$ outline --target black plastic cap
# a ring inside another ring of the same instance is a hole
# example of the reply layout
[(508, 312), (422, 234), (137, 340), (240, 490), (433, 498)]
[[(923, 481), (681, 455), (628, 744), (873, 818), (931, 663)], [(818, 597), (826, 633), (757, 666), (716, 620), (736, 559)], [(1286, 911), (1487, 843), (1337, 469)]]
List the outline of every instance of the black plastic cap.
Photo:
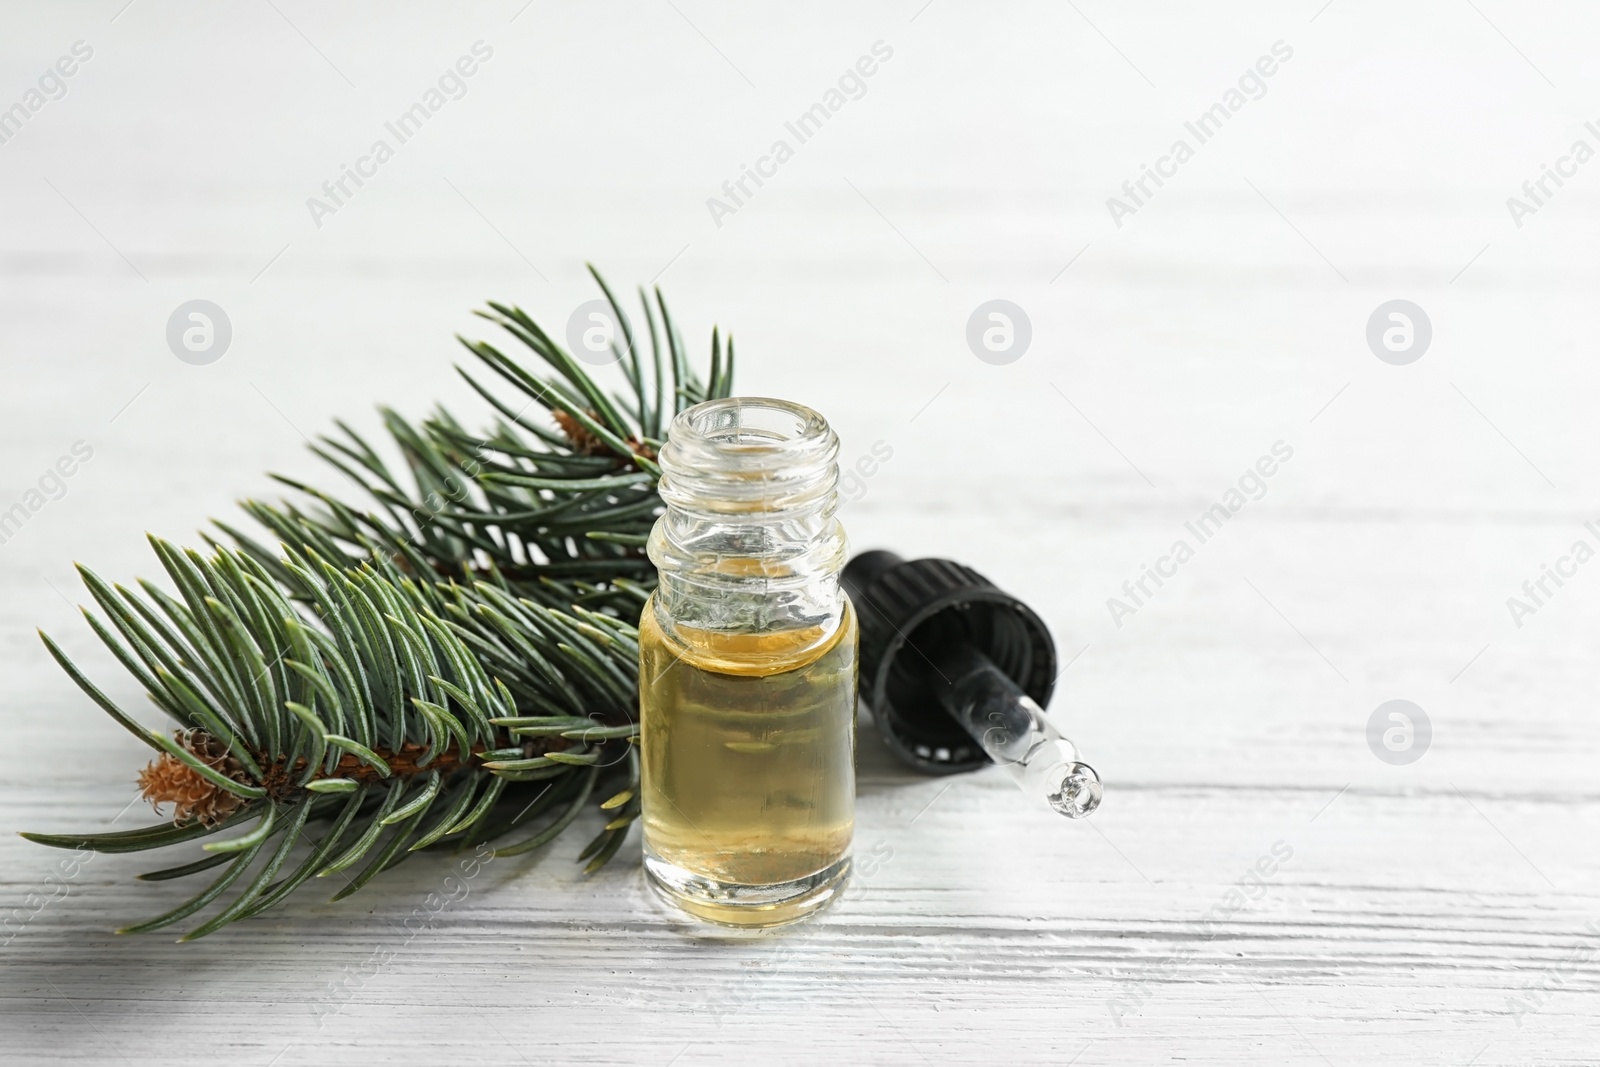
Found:
[(1056, 648), (1046, 625), (1032, 610), (972, 569), (948, 560), (929, 558), (907, 562), (888, 550), (871, 550), (857, 555), (845, 568), (841, 579), (859, 618), (861, 691), (888, 746), (901, 760), (922, 773), (938, 775), (974, 770), (991, 762), (981, 748), (941, 705), (939, 692), (951, 683), (939, 670), (953, 648), (965, 645), (985, 655), (1043, 709), (1049, 702), (1057, 672)]

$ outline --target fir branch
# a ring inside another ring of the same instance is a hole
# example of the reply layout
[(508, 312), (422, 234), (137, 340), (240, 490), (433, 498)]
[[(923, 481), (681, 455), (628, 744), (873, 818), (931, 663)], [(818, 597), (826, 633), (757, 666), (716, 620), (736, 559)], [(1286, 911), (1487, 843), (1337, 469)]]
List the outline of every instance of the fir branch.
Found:
[[(613, 346), (627, 391), (615, 398), (519, 306), (494, 303), (478, 314), (516, 339), (549, 372), (540, 375), (486, 341), (457, 338), (480, 365), (478, 372), (458, 365), (457, 371), (494, 411), (491, 424), (473, 433), (444, 408), (416, 424), (383, 408), (384, 428), (406, 468), (397, 473), (363, 437), (341, 422), (338, 435), (321, 437), (312, 451), (361, 488), (369, 501), (355, 505), (295, 479), (277, 478), (304, 499), (282, 504), (246, 500), (245, 509), (283, 543), (311, 545), (324, 558), (352, 565), (385, 555), (413, 574), (466, 584), (490, 576), (523, 596), (560, 609), (576, 603), (636, 612), (638, 591), (653, 588), (655, 574), (642, 546), (662, 506), (655, 488), (660, 440), (673, 415), (696, 402), (732, 394), (732, 343), (713, 331), (709, 377), (704, 382), (691, 367), (663, 296), (639, 294), (651, 350), (648, 365), (641, 357), (631, 321), (600, 275), (590, 268), (621, 326), (622, 347)], [(266, 567), (279, 555), (231, 526), (219, 524), (224, 533)]]
[[(732, 395), (733, 347), (714, 331), (708, 385), (695, 374), (663, 297), (639, 292), (652, 353), (642, 362), (632, 325), (603, 279), (590, 268), (622, 327), (619, 363), (628, 391), (613, 398), (520, 307), (494, 304), (480, 315), (510, 333), (553, 373), (539, 376), (486, 342), (458, 339), (510, 394), (503, 395), (461, 367), (456, 368), (496, 414), (488, 428), (474, 434), (443, 408), (418, 424), (381, 408), (387, 436), (405, 464), (399, 475), (364, 438), (344, 423), (312, 449), (371, 498), (357, 506), (297, 480), (278, 477), (300, 500), (242, 505), (279, 543), (275, 549), (232, 525), (216, 523), (232, 547), (207, 536), (211, 556), (151, 539), (178, 597), (144, 581), (138, 593), (79, 570), (104, 619), (84, 609), (93, 632), (179, 728), (170, 738), (147, 729), (105, 696), (46, 634), (48, 651), (89, 698), (157, 753), (139, 779), (148, 800), (173, 805), (173, 823), (112, 834), (23, 834), (42, 845), (128, 853), (192, 841), (253, 822), (242, 834), (202, 846), (210, 855), (140, 876), (159, 882), (225, 867), (221, 875), (181, 906), (122, 932), (162, 929), (227, 901), (185, 941), (275, 906), (312, 877), (338, 877), (340, 900), (420, 848), (477, 845), (549, 817), (542, 827), (496, 850), (511, 856), (541, 847), (566, 830), (603, 778), (621, 786), (599, 792), (609, 821), (578, 857), (590, 874), (616, 854), (639, 812), (636, 708), (638, 634), (632, 623), (656, 581), (643, 544), (661, 508), (655, 459), (670, 418), (703, 399)], [(330, 823), (296, 865), (278, 877), (308, 829)], [(537, 405), (552, 422), (547, 428), (528, 412)]]
[[(527, 808), (530, 788), (505, 783), (536, 780), (571, 800), (568, 810), (534, 836), (502, 847), (497, 854), (518, 854), (551, 840), (569, 823), (603, 771), (622, 781), (623, 793), (637, 791), (637, 761), (632, 757), (637, 663), (631, 628), (614, 620), (612, 632), (482, 582), (473, 588), (416, 582), (382, 556), (357, 568), (339, 568), (305, 546), (276, 562), (295, 582), (288, 587), (243, 551), (221, 549), (208, 557), (151, 539), (173, 583), (210, 593), (191, 604), (108, 586), (85, 570), (85, 582), (107, 612), (121, 612), (118, 627), (93, 626), (103, 643), (151, 687), (149, 696), (181, 724), (172, 738), (146, 730), (95, 687), (48, 636), (43, 640), (76, 683), (157, 752), (139, 782), (148, 800), (174, 804), (174, 824), (115, 834), (23, 834), (32, 841), (60, 847), (133, 852), (203, 838), (254, 819), (245, 834), (204, 846), (214, 857), (148, 876), (164, 880), (227, 864), (223, 875), (179, 908), (127, 931), (159, 929), (199, 913), (242, 884), (217, 913), (186, 936), (196, 938), (279, 901), (309, 876), (338, 874), (366, 861), (337, 896), (347, 895), (421, 846), (458, 845), (522, 825), (497, 813)], [(299, 867), (278, 884), (272, 881), (310, 824), (337, 815), (338, 819)], [(558, 733), (531, 733), (524, 728), (531, 712), (560, 708)]]

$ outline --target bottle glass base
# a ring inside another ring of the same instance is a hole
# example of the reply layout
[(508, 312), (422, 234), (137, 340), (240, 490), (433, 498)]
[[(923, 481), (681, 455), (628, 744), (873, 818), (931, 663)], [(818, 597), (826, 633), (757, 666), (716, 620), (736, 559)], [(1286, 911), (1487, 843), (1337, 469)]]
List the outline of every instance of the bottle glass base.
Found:
[(666, 901), (698, 919), (726, 926), (745, 928), (770, 928), (801, 921), (826, 907), (841, 894), (850, 872), (850, 859), (848, 855), (819, 871), (801, 878), (779, 883), (758, 885), (724, 882), (691, 872), (652, 855), (647, 847), (644, 865), (649, 883)]

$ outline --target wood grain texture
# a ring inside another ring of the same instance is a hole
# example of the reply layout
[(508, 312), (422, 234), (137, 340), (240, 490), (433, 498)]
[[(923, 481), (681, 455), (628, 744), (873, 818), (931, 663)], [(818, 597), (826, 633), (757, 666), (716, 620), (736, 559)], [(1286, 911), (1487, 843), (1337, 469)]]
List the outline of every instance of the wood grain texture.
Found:
[[(511, 298), (556, 327), (590, 292), (585, 258), (623, 285), (661, 280), (698, 351), (716, 321), (739, 338), (741, 390), (813, 403), (835, 422), (851, 463), (881, 441), (893, 450), (843, 510), (855, 545), (960, 558), (1032, 602), (1070, 660), (1051, 710), (1107, 780), (1103, 810), (1079, 825), (1033, 808), (996, 772), (935, 781), (903, 773), (862, 723), (856, 873), (848, 898), (815, 922), (766, 938), (723, 938), (665, 912), (644, 889), (635, 843), (587, 880), (573, 861), (597, 815), (540, 855), (495, 861), (458, 888), (449, 857), (416, 858), (337, 906), (313, 885), (278, 910), (191, 945), (107, 932), (183, 900), (182, 885), (132, 880), (171, 859), (99, 855), (55, 890), (58, 853), (0, 837), (0, 1057), (7, 1063), (907, 1064), (1600, 1064), (1600, 729), (1595, 714), (1600, 565), (1583, 566), (1518, 626), (1505, 605), (1599, 520), (1593, 345), (1600, 172), (1579, 171), (1518, 228), (1504, 202), (1585, 133), (1582, 100), (1600, 99), (1592, 12), (1578, 5), (1184, 5), (885, 3), (754, 9), (706, 3), (392, 5), (370, 10), (280, 1), (274, 5), (7, 8), (0, 17), (0, 109), (81, 38), (95, 55), (0, 151), (0, 512), (81, 439), (95, 454), (0, 550), (0, 826), (41, 831), (106, 827), (128, 803), (143, 751), (70, 687), (32, 633), (43, 625), (126, 707), (147, 706), (76, 618), (75, 558), (120, 581), (157, 570), (141, 531), (182, 539), (279, 470), (333, 486), (302, 445), (340, 416), (372, 429), (378, 401), (418, 414), (440, 399), (470, 419), (482, 410), (451, 374), (451, 332), (484, 335), (469, 308)], [(480, 38), (495, 57), (321, 228), (304, 204)], [(1104, 205), (1280, 38), (1295, 58), (1121, 228)], [(705, 205), (880, 39), (895, 55), (720, 227)], [(1280, 440), (1295, 451), (1252, 500), (1119, 627), (1106, 606)], [(1421, 303), (1434, 325), (1431, 351), (1408, 368), (1380, 363), (1363, 338), (1372, 309), (1397, 296)], [(234, 347), (209, 368), (180, 364), (162, 338), (172, 308), (200, 296), (228, 310)], [(971, 309), (999, 296), (1027, 309), (1034, 344), (1014, 365), (981, 364), (963, 340)], [(1425, 707), (1435, 736), (1422, 760), (1391, 767), (1367, 748), (1368, 715), (1394, 697)]]

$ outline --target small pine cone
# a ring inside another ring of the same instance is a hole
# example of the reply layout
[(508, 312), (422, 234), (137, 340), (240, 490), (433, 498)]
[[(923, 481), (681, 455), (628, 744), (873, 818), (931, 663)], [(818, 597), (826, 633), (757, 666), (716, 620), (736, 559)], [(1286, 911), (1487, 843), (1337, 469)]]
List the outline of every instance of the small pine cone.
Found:
[[(597, 436), (566, 411), (556, 409), (551, 412), (554, 419), (572, 444), (574, 451), (584, 455), (603, 455), (610, 451), (609, 447)], [(589, 412), (590, 418), (596, 418), (599, 413)]]
[[(138, 781), (143, 797), (151, 802), (158, 814), (162, 803), (174, 804), (173, 823), (180, 826), (197, 821), (208, 826), (217, 825), (245, 804), (244, 799), (212, 783), (172, 755), (164, 753), (140, 772)], [(229, 753), (225, 744), (201, 729), (176, 732), (175, 738), (184, 749), (213, 769), (236, 781), (247, 783), (248, 779), (244, 766)]]
[[(552, 413), (555, 421), (572, 444), (574, 451), (583, 455), (608, 455), (612, 450), (608, 445), (565, 410), (555, 409)], [(657, 457), (655, 451), (644, 444), (636, 437), (629, 437), (625, 442), (634, 453), (653, 460)], [(590, 409), (588, 413), (591, 418), (598, 419), (600, 414)]]

